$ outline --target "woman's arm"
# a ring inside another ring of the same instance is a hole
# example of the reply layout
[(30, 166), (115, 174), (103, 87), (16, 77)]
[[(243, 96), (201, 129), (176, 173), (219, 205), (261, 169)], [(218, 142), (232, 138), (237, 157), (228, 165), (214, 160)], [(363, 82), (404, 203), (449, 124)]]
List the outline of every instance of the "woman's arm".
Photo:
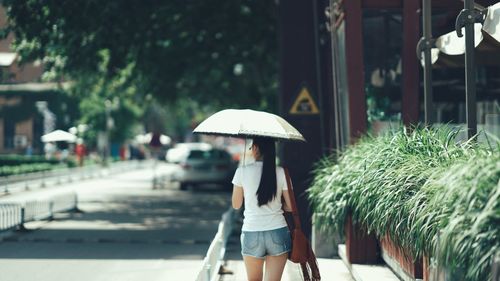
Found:
[(233, 189), (232, 198), (232, 207), (235, 209), (240, 209), (243, 203), (243, 188), (240, 186), (234, 185)]
[(283, 210), (287, 212), (292, 212), (292, 210), (290, 200), (290, 196), (288, 190), (283, 190), (282, 192), (282, 196), (284, 200), (283, 201)]

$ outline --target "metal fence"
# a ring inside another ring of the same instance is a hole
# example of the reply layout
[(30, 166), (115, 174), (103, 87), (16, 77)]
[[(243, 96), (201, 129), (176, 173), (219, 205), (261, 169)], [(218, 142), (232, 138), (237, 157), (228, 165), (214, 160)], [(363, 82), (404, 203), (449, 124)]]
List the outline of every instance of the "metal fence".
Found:
[[(108, 167), (102, 167), (97, 165), (93, 165), (84, 167), (58, 169), (51, 171), (24, 174), (4, 177), (0, 177), (0, 194), (4, 194), (16, 191), (27, 190), (34, 187), (42, 188), (49, 185), (56, 185), (65, 182), (79, 181), (85, 179), (104, 176), (134, 169), (141, 168), (149, 162), (134, 161), (114, 162)], [(12, 202), (0, 203), (0, 232), (12, 229), (24, 229), (24, 223), (32, 221), (50, 219), (52, 218), (54, 213), (78, 210), (78, 200), (76, 192), (66, 192), (44, 200), (35, 200), (23, 202)]]
[(12, 229), (21, 224), (22, 220), (21, 219), (21, 212), (22, 208), (21, 205), (17, 204), (12, 204), (9, 203), (5, 204), (0, 204), (0, 231), (4, 231), (7, 230)]
[(64, 168), (47, 171), (30, 173), (0, 177), (0, 193), (8, 194), (13, 192), (58, 185), (64, 183), (99, 177), (120, 172), (122, 172), (142, 167), (144, 164), (139, 161), (125, 161), (119, 162), (111, 163), (109, 167), (103, 167), (99, 165), (91, 165), (83, 167), (68, 168)]
[(24, 224), (28, 222), (39, 220), (51, 219), (55, 213), (77, 210), (77, 196), (75, 192), (67, 192), (69, 193), (60, 194), (45, 200), (37, 200), (18, 203), (0, 203), (0, 231), (10, 230), (11, 229), (24, 229)]
[(198, 274), (196, 281), (213, 281), (217, 279), (218, 275), (219, 269), (223, 262), (226, 249), (227, 241), (232, 232), (234, 223), (235, 213), (234, 209), (231, 208), (223, 214), (222, 219), (218, 227), (218, 231), (215, 236), (210, 245), (206, 255), (203, 261), (203, 264)]

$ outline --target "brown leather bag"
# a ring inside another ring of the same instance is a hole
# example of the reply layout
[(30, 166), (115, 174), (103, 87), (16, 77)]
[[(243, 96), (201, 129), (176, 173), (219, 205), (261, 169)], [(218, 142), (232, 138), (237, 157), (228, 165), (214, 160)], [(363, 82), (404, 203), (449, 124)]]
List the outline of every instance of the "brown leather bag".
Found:
[(291, 215), (293, 219), (288, 218), (291, 216), (285, 214), (292, 239), (292, 249), (289, 255), (288, 259), (293, 262), (301, 265), (304, 281), (320, 281), (321, 279), (316, 257), (313, 252), (310, 244), (307, 238), (301, 228), (301, 224), (297, 206), (290, 177), (287, 168), (284, 169), (290, 198), (292, 213)]

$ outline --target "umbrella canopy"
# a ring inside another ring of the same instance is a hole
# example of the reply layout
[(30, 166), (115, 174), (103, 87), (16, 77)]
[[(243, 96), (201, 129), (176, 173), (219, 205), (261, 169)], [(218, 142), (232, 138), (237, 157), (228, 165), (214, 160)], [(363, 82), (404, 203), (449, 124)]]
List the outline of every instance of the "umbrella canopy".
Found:
[(282, 118), (274, 114), (261, 111), (257, 111), (246, 109), (241, 110), (235, 109), (228, 109), (217, 112), (205, 120), (194, 129), (193, 133), (238, 137), (248, 138), (257, 137), (268, 137), (281, 140), (298, 141), (305, 141), (304, 137), (300, 133), (300, 132)]
[(58, 142), (56, 141), (74, 142), (78, 139), (77, 138), (76, 136), (68, 132), (61, 130), (56, 130), (52, 132), (41, 136), (42, 143), (43, 142)]
[[(500, 65), (500, 29), (497, 27), (500, 26), (500, 3), (491, 6), (486, 9), (486, 16), (483, 24), (479, 23), (474, 23), (474, 45), (476, 49), (476, 63), (480, 65)], [(439, 66), (460, 67), (464, 67), (465, 41), (465, 37), (458, 37), (456, 31), (452, 31), (437, 38), (435, 44), (435, 48), (431, 48), (431, 60), (433, 65)], [(462, 28), (462, 34), (466, 30)], [(423, 58), (421, 62), (423, 66)]]

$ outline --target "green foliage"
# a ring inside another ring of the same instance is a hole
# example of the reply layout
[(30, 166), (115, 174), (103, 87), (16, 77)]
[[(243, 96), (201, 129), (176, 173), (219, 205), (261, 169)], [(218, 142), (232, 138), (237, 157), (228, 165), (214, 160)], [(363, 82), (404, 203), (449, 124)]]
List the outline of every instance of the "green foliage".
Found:
[(54, 165), (47, 163), (37, 163), (35, 164), (25, 164), (13, 166), (1, 166), (0, 169), (0, 176), (18, 175), (20, 174), (38, 172), (45, 171), (53, 169)]
[[(277, 56), (276, 5), (274, 1), (239, 0), (235, 1), (155, 1), (123, 0), (99, 1), (95, 0), (73, 1), (4, 0), (10, 21), (9, 29), (16, 33), (15, 47), (24, 61), (42, 59), (46, 67), (45, 79), (54, 79), (63, 74), (66, 80), (80, 81), (97, 75), (115, 81), (125, 78), (144, 97), (150, 93), (159, 100), (171, 102), (188, 95), (203, 104), (217, 101), (224, 106), (244, 105), (250, 107), (263, 107), (274, 109), (276, 104), (277, 78)], [(120, 72), (130, 67), (130, 75), (124, 76)], [(101, 52), (108, 52), (108, 57), (104, 58)], [(100, 69), (106, 59), (105, 68)]]
[[(318, 218), (317, 223), (324, 229), (331, 231), (343, 231), (346, 214), (350, 212), (355, 222), (364, 225), (378, 236), (388, 235), (407, 252), (408, 256), (414, 258), (421, 257), (424, 253), (431, 257), (437, 253), (440, 263), (452, 269), (461, 269), (465, 274), (465, 280), (486, 280), (493, 255), (500, 245), (499, 237), (500, 207), (499, 200), (500, 152), (482, 149), (473, 143), (455, 143), (456, 132), (439, 129), (422, 128), (410, 132), (405, 129), (376, 138), (366, 137), (353, 146), (349, 147), (336, 162), (331, 158), (327, 158), (318, 164), (309, 195)], [(438, 247), (437, 238), (440, 231), (440, 242)]]
[(129, 65), (120, 71), (117, 75), (110, 78), (106, 77), (105, 72), (109, 62), (109, 51), (101, 51), (99, 56), (103, 59), (96, 74), (91, 76), (86, 76), (78, 81), (76, 85), (72, 88), (70, 95), (77, 97), (80, 101), (79, 110), (81, 113), (80, 123), (89, 125), (90, 129), (85, 135), (86, 143), (95, 144), (97, 137), (98, 131), (106, 131), (107, 127), (107, 120), (108, 116), (114, 120), (110, 136), (111, 141), (120, 142), (132, 137), (134, 127), (139, 121), (142, 116), (144, 109), (148, 103), (141, 100), (138, 92), (134, 84), (130, 83), (129, 79), (132, 74), (133, 64)]
[(55, 164), (59, 162), (58, 160), (52, 159), (47, 159), (43, 156), (31, 156), (17, 155), (11, 154), (13, 155), (0, 155), (0, 166), (10, 166), (26, 164), (44, 163)]
[[(422, 188), (421, 196), (415, 197), (411, 203), (415, 205), (415, 220), (411, 232), (416, 234), (417, 244), (421, 245), (426, 253), (433, 253), (433, 249), (437, 249), (437, 257), (439, 261), (449, 267), (450, 272), (465, 272), (467, 280), (487, 280), (492, 258), (500, 248), (500, 153), (496, 151), (478, 151), (476, 155), (465, 161), (461, 161), (431, 178), (426, 183)], [(427, 198), (423, 201), (422, 195)]]
[(18, 175), (20, 174), (37, 172), (46, 171), (61, 167), (76, 167), (76, 163), (74, 159), (70, 158), (66, 159), (64, 163), (61, 163), (60, 160), (52, 158), (53, 159), (47, 159), (43, 156), (36, 155), (32, 156), (9, 154), (10, 155), (0, 155), (0, 176)]

